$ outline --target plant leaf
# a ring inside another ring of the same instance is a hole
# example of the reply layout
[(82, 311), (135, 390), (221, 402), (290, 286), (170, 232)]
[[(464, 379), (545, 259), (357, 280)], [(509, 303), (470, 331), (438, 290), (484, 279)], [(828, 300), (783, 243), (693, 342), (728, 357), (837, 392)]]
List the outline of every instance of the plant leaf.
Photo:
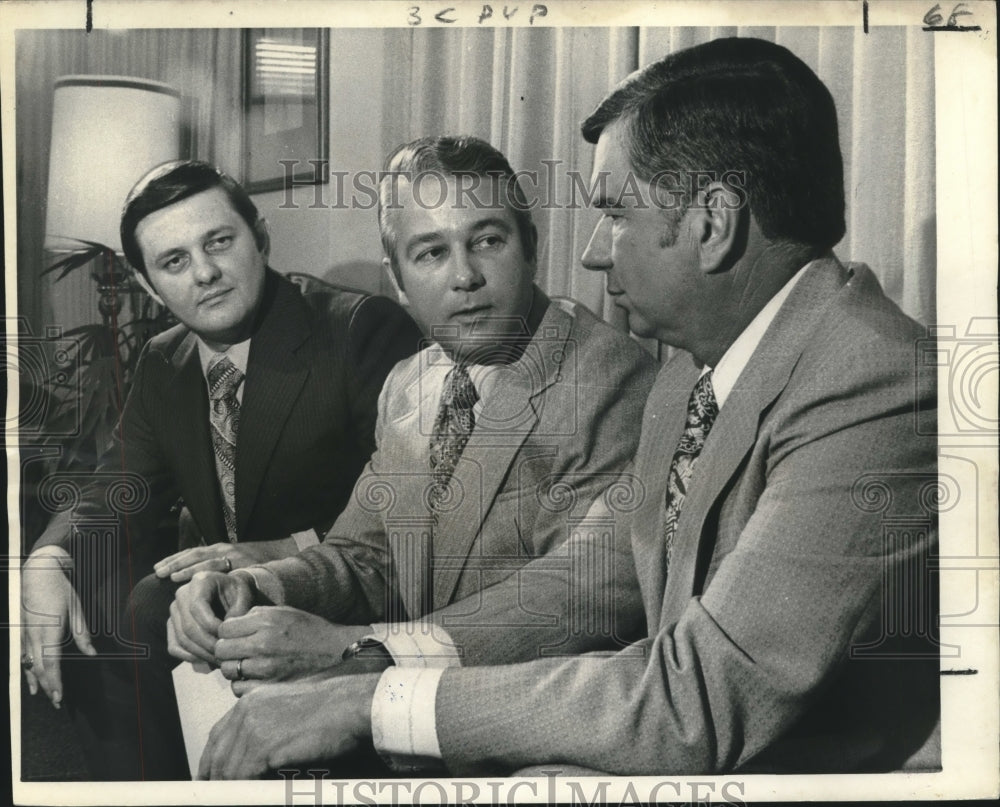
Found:
[(91, 335), (105, 331), (106, 329), (103, 324), (90, 324), (77, 327), (63, 332), (62, 338), (73, 337), (79, 335)]
[(103, 253), (103, 249), (99, 248), (92, 248), (84, 251), (74, 253), (58, 261), (42, 271), (41, 276), (57, 271), (62, 270), (56, 279), (56, 281), (60, 280), (76, 269), (85, 265)]
[(88, 245), (101, 251), (114, 254), (114, 249), (107, 245), (89, 240), (80, 238), (71, 238), (80, 243)]
[(108, 245), (90, 240), (77, 237), (62, 235), (54, 235), (53, 237), (66, 241), (72, 241), (80, 244), (84, 244), (102, 251), (109, 252), (114, 252), (114, 250)]

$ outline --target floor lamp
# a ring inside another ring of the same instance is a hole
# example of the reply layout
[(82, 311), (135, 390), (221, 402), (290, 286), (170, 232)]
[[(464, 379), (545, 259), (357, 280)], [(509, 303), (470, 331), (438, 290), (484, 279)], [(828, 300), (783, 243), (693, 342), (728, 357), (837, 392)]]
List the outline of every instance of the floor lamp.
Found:
[[(47, 392), (54, 405), (48, 430), (63, 435), (58, 425), (65, 419), (81, 424), (64, 443), (63, 461), (71, 466), (75, 460), (90, 466), (103, 449), (118, 418), (141, 349), (149, 337), (167, 324), (166, 316), (137, 286), (132, 286), (120, 243), (119, 224), (123, 202), (133, 186), (149, 169), (180, 157), (181, 99), (178, 90), (158, 82), (119, 76), (64, 76), (55, 82), (46, 218), (45, 250), (61, 255), (46, 271), (58, 280), (74, 275), (61, 289), (62, 304), (72, 318), (83, 308), (84, 325), (63, 332), (74, 341), (77, 372), (67, 380), (58, 375), (47, 381)], [(91, 303), (93, 289), (75, 271), (86, 267), (97, 286), (97, 306), (103, 322), (94, 324)], [(119, 318), (126, 295), (130, 301), (128, 316)], [(84, 297), (82, 306), (73, 297)]]
[(122, 203), (135, 182), (152, 167), (179, 157), (181, 110), (180, 92), (164, 83), (120, 76), (77, 75), (60, 77), (55, 83), (46, 216), (46, 250), (64, 255), (49, 271), (59, 271), (59, 278), (93, 260), (99, 265), (91, 272), (100, 292), (98, 307), (107, 326), (113, 327), (122, 307), (120, 293), (129, 290), (118, 230)]

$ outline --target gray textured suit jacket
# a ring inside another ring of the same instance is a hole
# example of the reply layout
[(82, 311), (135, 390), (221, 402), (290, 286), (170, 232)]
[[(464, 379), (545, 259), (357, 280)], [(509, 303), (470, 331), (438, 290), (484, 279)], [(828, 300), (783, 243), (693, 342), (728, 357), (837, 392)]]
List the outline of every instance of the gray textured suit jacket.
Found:
[[(915, 343), (923, 331), (886, 298), (869, 269), (849, 273), (831, 257), (812, 266), (787, 298), (723, 407), (698, 461), (676, 532), (670, 572), (665, 569), (662, 530), (667, 469), (682, 429), (687, 398), (700, 371), (681, 353), (662, 370), (647, 404), (633, 475), (646, 492), (642, 503), (614, 519), (615, 575), (573, 583), (581, 598), (571, 609), (588, 608), (614, 597), (620, 635), (641, 630), (644, 614), (647, 637), (612, 654), (445, 670), (437, 696), (437, 730), (446, 765), (456, 775), (505, 772), (540, 763), (564, 763), (623, 774), (888, 770), (896, 768), (930, 735), (938, 713), (937, 647), (926, 635), (935, 621), (936, 598), (923, 562), (935, 536), (936, 441), (916, 434), (916, 408), (932, 414), (937, 403), (933, 383), (915, 385)], [(536, 586), (500, 584), (484, 594), (475, 625), (450, 624), (448, 630), (465, 652), (465, 664), (499, 664), (536, 657), (544, 644), (579, 651), (599, 646), (594, 636), (567, 637), (565, 572), (546, 572), (539, 562)], [(559, 625), (526, 627), (528, 613), (562, 615)], [(448, 626), (449, 608), (433, 617)], [(576, 540), (594, 542), (594, 530)]]
[[(241, 408), (240, 434), (236, 460), (236, 518), (241, 541), (276, 539), (307, 528), (326, 529), (344, 508), (357, 477), (374, 448), (375, 405), (384, 379), (396, 362), (416, 351), (420, 337), (417, 327), (399, 306), (390, 300), (327, 286), (304, 293), (292, 283), (269, 269), (259, 324), (252, 339)], [(151, 572), (153, 562), (177, 550), (176, 537), (155, 528), (180, 496), (208, 544), (227, 540), (210, 436), (207, 392), (194, 334), (181, 324), (151, 339), (139, 363), (120, 426), (120, 440), (110, 449), (74, 511), (57, 515), (35, 545), (61, 544), (97, 579), (105, 579), (112, 569), (108, 556), (89, 533), (72, 538), (71, 521), (99, 521), (109, 516), (109, 490), (124, 479), (138, 479), (144, 488), (118, 520), (117, 600), (128, 594), (129, 582)]]
[(430, 483), (429, 442), (440, 391), (421, 384), (427, 361), (440, 351), (433, 347), (398, 365), (390, 375), (380, 400), (376, 451), (356, 487), (350, 503), (322, 544), (290, 558), (265, 565), (282, 583), (285, 603), (347, 624), (414, 619), (510, 576), (513, 570), (568, 538), (570, 521), (581, 516), (597, 493), (613, 482), (636, 448), (642, 408), (656, 374), (656, 362), (625, 335), (613, 330), (580, 305), (550, 302), (536, 289), (536, 306), (548, 306), (529, 344), (516, 363), (496, 367), (496, 379), (454, 473), (455, 500), (435, 514), (428, 507), (427, 490)]

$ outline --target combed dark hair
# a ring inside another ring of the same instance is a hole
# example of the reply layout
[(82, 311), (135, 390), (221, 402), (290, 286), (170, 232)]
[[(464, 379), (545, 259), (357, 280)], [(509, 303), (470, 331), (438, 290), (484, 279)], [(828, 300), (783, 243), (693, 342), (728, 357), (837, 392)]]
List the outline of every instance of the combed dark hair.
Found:
[(835, 245), (845, 233), (843, 171), (835, 104), (829, 91), (808, 66), (786, 48), (764, 40), (727, 37), (677, 52), (627, 77), (582, 124), (583, 137), (595, 144), (606, 127), (621, 119), (625, 127), (629, 157), (637, 176), (648, 181), (662, 172), (712, 171), (717, 177), (730, 170), (743, 173), (749, 206), (765, 236), (809, 245), (817, 254)]
[(465, 175), (492, 178), (503, 180), (506, 196), (503, 201), (511, 211), (516, 223), (524, 257), (530, 264), (536, 257), (537, 235), (526, 198), (514, 171), (505, 156), (488, 142), (474, 136), (435, 136), (421, 138), (399, 146), (386, 158), (380, 182), (378, 217), (381, 241), (398, 280), (399, 276), (396, 252), (396, 235), (386, 214), (393, 198), (391, 185), (400, 175), (412, 182), (422, 174)]
[(148, 275), (135, 233), (139, 223), (147, 216), (161, 209), (212, 188), (222, 187), (233, 207), (254, 233), (258, 248), (262, 250), (266, 247), (266, 231), (259, 225), (260, 217), (256, 207), (242, 186), (227, 174), (204, 162), (185, 160), (165, 163), (152, 169), (140, 179), (130, 192), (124, 204), (120, 227), (121, 242), (125, 256), (131, 265), (144, 276)]

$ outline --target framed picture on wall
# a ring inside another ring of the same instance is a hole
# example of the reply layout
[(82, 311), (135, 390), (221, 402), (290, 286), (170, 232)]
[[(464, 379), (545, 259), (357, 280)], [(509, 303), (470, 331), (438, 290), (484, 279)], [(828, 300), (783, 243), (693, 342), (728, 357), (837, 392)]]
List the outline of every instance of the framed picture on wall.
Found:
[(250, 193), (283, 189), (292, 182), (296, 184), (320, 184), (327, 181), (329, 97), (328, 31), (316, 28), (292, 28), (270, 29), (247, 29), (244, 33), (243, 107), (244, 113), (242, 148), (244, 185)]

